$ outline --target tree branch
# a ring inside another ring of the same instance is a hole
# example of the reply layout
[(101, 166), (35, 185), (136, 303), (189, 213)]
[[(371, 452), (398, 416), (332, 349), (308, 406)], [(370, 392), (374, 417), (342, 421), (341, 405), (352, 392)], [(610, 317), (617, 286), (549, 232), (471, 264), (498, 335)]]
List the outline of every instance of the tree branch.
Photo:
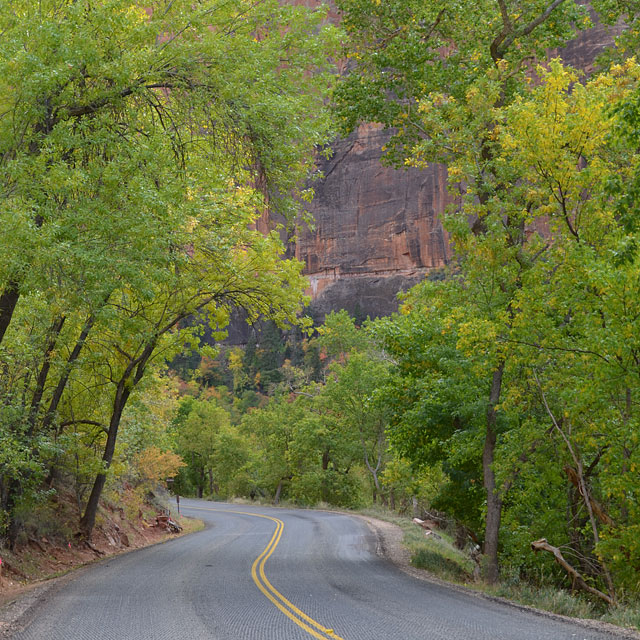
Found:
[(567, 562), (558, 548), (549, 544), (545, 538), (531, 542), (531, 548), (535, 553), (542, 550), (550, 552), (554, 557), (557, 563), (571, 576), (573, 584), (588, 592), (600, 598), (612, 606), (616, 605), (615, 600), (608, 595), (594, 588), (587, 584), (579, 572)]

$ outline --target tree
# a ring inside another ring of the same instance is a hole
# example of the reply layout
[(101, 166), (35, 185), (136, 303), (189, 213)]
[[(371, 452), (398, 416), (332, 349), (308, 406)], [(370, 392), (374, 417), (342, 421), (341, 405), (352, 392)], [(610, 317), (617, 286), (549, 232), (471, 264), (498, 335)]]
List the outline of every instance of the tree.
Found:
[(317, 343), (329, 359), (342, 359), (353, 350), (364, 351), (369, 346), (367, 335), (356, 326), (355, 320), (345, 309), (337, 311), (332, 311), (326, 316), (324, 324), (317, 329), (318, 334)]
[(240, 429), (253, 444), (258, 452), (254, 462), (254, 475), (256, 488), (273, 497), (274, 504), (278, 504), (283, 496), (287, 495), (289, 486), (295, 472), (290, 455), (290, 449), (295, 425), (305, 417), (299, 405), (290, 402), (287, 395), (275, 395), (266, 407), (248, 412), (244, 415), (240, 424)]
[[(619, 210), (620, 200), (611, 197), (611, 184), (632, 183), (637, 160), (637, 147), (618, 132), (625, 131), (619, 118), (637, 90), (638, 68), (633, 60), (583, 84), (574, 85), (576, 75), (555, 61), (531, 96), (512, 104), (500, 135), (504, 160), (516, 169), (534, 204), (534, 216), (544, 216), (551, 228), (553, 240), (544, 260), (535, 266), (520, 291), (518, 306), (521, 310), (511, 338), (522, 350), (517, 356), (527, 367), (521, 374), (524, 379), (506, 404), (520, 405), (531, 392), (546, 420), (548, 432), (562, 452), (561, 468), (569, 484), (574, 520), (568, 529), (575, 552), (601, 575), (610, 601), (616, 602), (615, 578), (609, 567), (614, 542), (605, 554), (601, 538), (617, 538), (629, 559), (635, 555), (634, 546), (621, 542), (627, 529), (630, 460), (637, 454), (634, 435), (637, 367), (635, 337), (637, 310), (628, 288), (637, 275), (635, 233)], [(544, 134), (530, 126), (534, 121)]]
[[(509, 170), (497, 158), (495, 134), (505, 108), (528, 90), (533, 59), (542, 59), (547, 48), (563, 44), (589, 22), (586, 6), (563, 0), (516, 3), (502, 1), (446, 3), (410, 1), (341, 0), (338, 4), (344, 15), (344, 23), (352, 38), (348, 51), (353, 67), (336, 92), (336, 107), (347, 131), (362, 121), (377, 122), (394, 131), (387, 148), (387, 159), (397, 164), (425, 168), (431, 162), (446, 162), (451, 183), (462, 193), (461, 205), (447, 223), (466, 276), (474, 275), (491, 336), (508, 335), (518, 310), (514, 303), (529, 266), (541, 257), (537, 241), (529, 246), (526, 219), (532, 206)], [(494, 463), (499, 431), (499, 410), (510, 353), (502, 340), (500, 347), (487, 350), (485, 433), (483, 448), (483, 478), (487, 499), (485, 543), (488, 582), (498, 579), (498, 545), (503, 496), (495, 478)], [(620, 13), (606, 6), (612, 20)], [(492, 294), (482, 300), (482, 291)]]
[(212, 401), (195, 400), (189, 403), (189, 413), (181, 422), (177, 430), (176, 439), (177, 450), (187, 462), (187, 473), (197, 490), (198, 497), (202, 497), (207, 489), (210, 496), (219, 493), (219, 480), (215, 472), (216, 458), (218, 451), (220, 433), (230, 425), (230, 417), (229, 413)]
[(436, 486), (431, 488), (430, 504), (448, 513), (481, 540), (481, 517), (483, 504), (481, 446), (485, 425), (486, 397), (485, 391), (486, 368), (458, 348), (462, 321), (468, 318), (469, 296), (459, 279), (435, 282), (426, 281), (416, 286), (407, 293), (398, 313), (392, 316), (375, 320), (370, 327), (372, 337), (391, 362), (388, 378), (379, 393), (389, 415), (388, 437), (394, 454), (410, 464), (415, 477), (443, 474)]
[[(493, 134), (495, 167), (507, 188), (485, 211), (486, 232), (479, 237), (460, 222), (455, 236), (464, 250), (457, 270), (444, 282), (419, 284), (407, 296), (398, 316), (373, 322), (373, 334), (395, 364), (385, 394), (391, 413), (390, 441), (399, 452), (415, 463), (441, 464), (450, 481), (434, 499), (450, 512), (467, 518), (481, 510), (482, 496), (472, 490), (478, 483), (485, 397), (482, 391), (496, 351), (506, 354), (492, 470), (508, 525), (501, 527), (504, 557), (526, 576), (540, 560), (527, 558), (534, 536), (570, 548), (578, 563), (578, 584), (597, 585), (606, 602), (616, 603), (616, 583), (630, 588), (630, 573), (617, 563), (636, 558), (629, 518), (631, 484), (636, 482), (631, 461), (637, 457), (635, 399), (637, 392), (637, 309), (631, 283), (638, 277), (634, 234), (623, 220), (613, 186), (632, 181), (637, 166), (636, 145), (624, 136), (618, 118), (637, 90), (638, 72), (634, 60), (579, 85), (575, 72), (552, 60), (547, 70), (539, 69), (540, 84), (505, 108)], [(519, 260), (507, 261), (509, 244), (504, 242), (506, 216), (521, 220), (527, 242), (510, 247)], [(461, 492), (450, 492), (467, 472), (467, 484)], [(509, 306), (504, 302), (504, 283), (509, 285)]]
[[(203, 312), (222, 330), (233, 305), (246, 306), (251, 319), (265, 313), (279, 323), (295, 320), (303, 286), (299, 265), (278, 259), (285, 251), (276, 232), (264, 237), (255, 230), (256, 219), (267, 207), (292, 221), (308, 193), (302, 182), (311, 165), (314, 146), (327, 140), (330, 126), (323, 105), (331, 81), (329, 55), (336, 41), (336, 30), (321, 25), (325, 14), (271, 2), (150, 2), (145, 10), (129, 0), (63, 3), (44, 1), (36, 5), (26, 1), (0, 6), (0, 63), (2, 88), (0, 130), (1, 189), (3, 194), (0, 282), (0, 365), (6, 373), (2, 404), (11, 407), (1, 428), (37, 461), (46, 438), (72, 425), (95, 429), (98, 441), (106, 435), (101, 466), (81, 525), (90, 536), (99, 496), (113, 457), (121, 418), (132, 392), (154, 362), (179, 350), (178, 330), (191, 314)], [(8, 465), (2, 479), (3, 508), (11, 513), (24, 484)]]
[(334, 363), (330, 369), (331, 374), (322, 392), (324, 412), (337, 420), (344, 440), (352, 439), (360, 443), (361, 459), (371, 477), (373, 488), (372, 494), (374, 503), (379, 499), (386, 502), (380, 479), (386, 461), (388, 448), (386, 434), (388, 415), (387, 407), (378, 398), (378, 390), (385, 385), (388, 377), (388, 367), (383, 361), (370, 354), (352, 351), (344, 364)]

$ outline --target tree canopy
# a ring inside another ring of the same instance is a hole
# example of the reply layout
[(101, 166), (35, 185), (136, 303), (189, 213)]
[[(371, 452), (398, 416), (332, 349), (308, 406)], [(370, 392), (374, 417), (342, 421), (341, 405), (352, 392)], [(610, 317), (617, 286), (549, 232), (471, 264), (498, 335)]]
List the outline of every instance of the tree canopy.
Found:
[(304, 181), (312, 165), (313, 149), (331, 134), (323, 103), (332, 80), (330, 57), (337, 41), (336, 29), (324, 24), (325, 13), (271, 2), (134, 2), (130, 0), (107, 0), (99, 2), (15, 2), (0, 8), (1, 154), (3, 195), (0, 282), (0, 361), (2, 368), (2, 433), (19, 458), (33, 460), (20, 477), (9, 460), (1, 472), (3, 507), (10, 515), (34, 466), (48, 466), (43, 444), (61, 436), (68, 425), (80, 425), (106, 435), (102, 464), (81, 524), (90, 535), (99, 498), (114, 454), (119, 423), (132, 392), (155, 363), (162, 364), (190, 333), (185, 321), (195, 314), (204, 314), (215, 329), (223, 330), (233, 307), (244, 306), (250, 319), (265, 314), (279, 323), (294, 322), (304, 297), (299, 263), (283, 258), (285, 249), (276, 230), (265, 235), (256, 230), (256, 221), (266, 209), (292, 222), (308, 192)]

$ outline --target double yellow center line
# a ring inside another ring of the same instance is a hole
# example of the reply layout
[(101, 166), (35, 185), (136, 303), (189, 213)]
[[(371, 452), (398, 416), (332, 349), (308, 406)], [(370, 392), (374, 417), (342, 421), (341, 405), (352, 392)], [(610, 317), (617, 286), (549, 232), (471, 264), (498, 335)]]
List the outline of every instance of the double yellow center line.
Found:
[(266, 519), (276, 523), (276, 528), (267, 546), (261, 554), (257, 557), (252, 566), (251, 573), (254, 582), (267, 599), (287, 617), (313, 637), (322, 640), (329, 638), (333, 640), (344, 640), (331, 629), (323, 626), (302, 611), (292, 603), (271, 584), (265, 574), (264, 566), (266, 562), (275, 550), (280, 540), (285, 524), (279, 519), (266, 515), (239, 511), (216, 509), (210, 509), (199, 507), (189, 507), (187, 508), (208, 511), (218, 511)]

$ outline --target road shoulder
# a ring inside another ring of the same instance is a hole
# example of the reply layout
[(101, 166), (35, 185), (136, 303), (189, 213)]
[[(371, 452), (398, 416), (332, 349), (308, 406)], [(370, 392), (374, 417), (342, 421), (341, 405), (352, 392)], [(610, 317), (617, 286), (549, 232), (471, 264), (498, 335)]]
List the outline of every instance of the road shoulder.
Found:
[(581, 625), (585, 628), (608, 634), (613, 638), (626, 638), (632, 640), (640, 640), (640, 633), (631, 629), (625, 629), (606, 622), (590, 619), (573, 618), (527, 606), (502, 598), (483, 593), (468, 587), (445, 581), (421, 569), (417, 569), (411, 565), (411, 554), (402, 542), (404, 535), (402, 530), (398, 525), (369, 516), (357, 514), (351, 514), (366, 523), (375, 536), (376, 542), (376, 554), (392, 563), (400, 570), (416, 579), (429, 582), (448, 589), (486, 600), (503, 604), (516, 609), (529, 612), (543, 617)]

